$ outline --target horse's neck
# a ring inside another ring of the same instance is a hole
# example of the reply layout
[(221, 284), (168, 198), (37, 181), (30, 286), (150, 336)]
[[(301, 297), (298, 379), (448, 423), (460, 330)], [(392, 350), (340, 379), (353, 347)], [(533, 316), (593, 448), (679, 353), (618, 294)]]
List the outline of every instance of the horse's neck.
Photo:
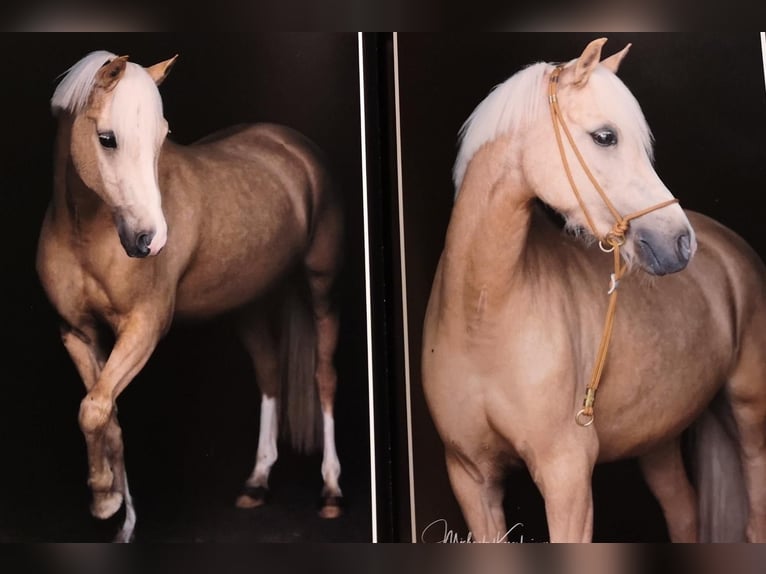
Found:
[(491, 306), (502, 305), (510, 293), (510, 285), (524, 275), (520, 272), (524, 262), (534, 205), (534, 196), (525, 185), (518, 169), (508, 163), (508, 158), (495, 157), (506, 150), (489, 145), (479, 151), (470, 163), (453, 211), (445, 252), (445, 281), (451, 282), (467, 305)]
[(93, 220), (111, 217), (109, 209), (93, 190), (87, 187), (80, 177), (71, 159), (71, 137), (72, 119), (66, 116), (59, 119), (59, 128), (57, 133), (54, 169), (54, 189), (52, 205), (53, 216), (57, 222), (72, 225), (76, 227), (84, 225)]

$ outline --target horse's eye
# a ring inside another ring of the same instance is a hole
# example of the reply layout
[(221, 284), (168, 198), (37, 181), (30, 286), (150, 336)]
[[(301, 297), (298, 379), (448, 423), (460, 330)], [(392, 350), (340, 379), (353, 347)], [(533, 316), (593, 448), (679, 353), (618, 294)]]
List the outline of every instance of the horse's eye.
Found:
[(105, 148), (113, 149), (117, 147), (117, 143), (116, 138), (113, 132), (109, 131), (110, 132), (99, 132), (98, 136), (100, 144)]
[(614, 131), (610, 129), (606, 128), (602, 128), (590, 134), (593, 140), (597, 145), (605, 147), (613, 146), (617, 144), (617, 137)]

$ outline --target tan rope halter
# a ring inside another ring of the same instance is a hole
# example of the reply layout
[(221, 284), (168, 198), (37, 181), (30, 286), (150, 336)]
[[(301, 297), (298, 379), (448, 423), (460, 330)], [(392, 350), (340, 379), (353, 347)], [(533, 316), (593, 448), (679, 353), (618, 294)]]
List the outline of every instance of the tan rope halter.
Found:
[(626, 270), (626, 266), (621, 261), (620, 248), (625, 242), (625, 237), (631, 221), (642, 216), (678, 202), (675, 198), (657, 204), (623, 217), (610, 200), (589, 169), (574, 140), (558, 105), (557, 92), (562, 66), (557, 66), (552, 73), (549, 82), (549, 100), (551, 115), (561, 160), (571, 187), (593, 235), (599, 237), (597, 229), (577, 187), (567, 158), (561, 133), (563, 131), (582, 169), (615, 219), (615, 223), (612, 228), (598, 243), (603, 252), (613, 253), (614, 267), (608, 292), (609, 302), (601, 340), (590, 380), (587, 386), (582, 408), (574, 417), (579, 426), (590, 426), (594, 419), (593, 410), (596, 392), (600, 382), (610, 342), (616, 309), (617, 297), (619, 283)]

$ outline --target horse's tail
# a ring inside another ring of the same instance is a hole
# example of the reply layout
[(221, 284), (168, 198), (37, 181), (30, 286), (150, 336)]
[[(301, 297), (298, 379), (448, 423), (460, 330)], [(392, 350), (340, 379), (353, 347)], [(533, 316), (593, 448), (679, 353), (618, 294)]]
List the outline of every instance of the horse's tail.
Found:
[(304, 275), (297, 274), (289, 279), (284, 291), (285, 295), (281, 323), (281, 347), (282, 379), (280, 403), (281, 407), (281, 430), (283, 438), (288, 438), (294, 449), (300, 452), (310, 453), (318, 449), (322, 443), (321, 420), (318, 391), (315, 381), (316, 334), (308, 282)]
[(689, 436), (691, 445), (691, 468), (699, 502), (699, 542), (740, 542), (745, 540), (745, 526), (748, 512), (747, 496), (739, 451), (736, 428), (730, 406), (722, 394), (711, 405), (695, 423), (690, 430)]

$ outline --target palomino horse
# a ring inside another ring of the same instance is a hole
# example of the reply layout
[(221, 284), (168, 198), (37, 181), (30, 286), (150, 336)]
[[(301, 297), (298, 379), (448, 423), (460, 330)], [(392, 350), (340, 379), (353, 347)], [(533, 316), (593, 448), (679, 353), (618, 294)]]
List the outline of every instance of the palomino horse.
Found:
[(338, 321), (331, 294), (341, 259), (342, 215), (340, 199), (317, 147), (299, 133), (278, 125), (244, 126), (211, 136), (191, 146), (179, 146), (166, 139), (168, 130), (157, 85), (165, 79), (176, 58), (146, 68), (104, 51), (89, 54), (70, 69), (57, 88), (51, 102), (59, 123), (56, 148), (54, 194), (41, 229), (37, 265), (42, 284), (62, 319), (62, 339), (88, 390), (79, 410), (79, 423), (86, 439), (93, 515), (103, 520), (125, 505), (125, 521), (116, 539), (131, 540), (136, 520), (123, 460), (123, 443), (114, 402), (145, 364), (175, 317), (203, 318), (237, 310), (242, 341), (250, 355), (262, 394), (259, 440), (255, 466), (236, 505), (246, 508), (262, 505), (267, 494), (269, 473), (277, 458), (278, 406), (283, 410), (293, 445), (308, 450), (323, 441), (323, 517), (340, 515), (339, 463), (335, 447), (333, 410), (336, 376), (333, 360), (338, 334)]
[[(766, 540), (766, 280), (766, 268), (740, 237), (707, 217), (680, 209), (653, 169), (650, 132), (637, 102), (615, 74), (629, 47), (601, 62), (602, 39), (591, 42), (579, 58), (559, 66), (539, 62), (519, 72), (490, 92), (464, 124), (454, 172), (457, 194), (425, 317), (421, 375), (429, 407), (444, 446), (450, 483), (475, 541), (499, 540), (507, 530), (502, 502), (506, 469), (524, 463), (544, 498), (550, 541), (589, 541), (592, 537), (593, 510), (591, 480), (595, 463), (638, 456), (647, 483), (663, 509), (672, 541), (692, 541), (700, 538)], [(701, 476), (695, 490), (686, 474), (680, 442), (681, 433), (697, 420), (703, 421), (697, 443)], [(579, 235), (601, 237), (600, 243), (565, 235), (539, 206), (536, 198), (556, 210)], [(609, 292), (621, 293), (617, 310), (608, 311)], [(593, 408), (603, 357), (603, 385)], [(726, 407), (703, 415), (712, 404)], [(597, 245), (622, 257), (603, 255)], [(721, 456), (733, 445), (735, 456)], [(734, 460), (737, 469), (720, 466)]]

